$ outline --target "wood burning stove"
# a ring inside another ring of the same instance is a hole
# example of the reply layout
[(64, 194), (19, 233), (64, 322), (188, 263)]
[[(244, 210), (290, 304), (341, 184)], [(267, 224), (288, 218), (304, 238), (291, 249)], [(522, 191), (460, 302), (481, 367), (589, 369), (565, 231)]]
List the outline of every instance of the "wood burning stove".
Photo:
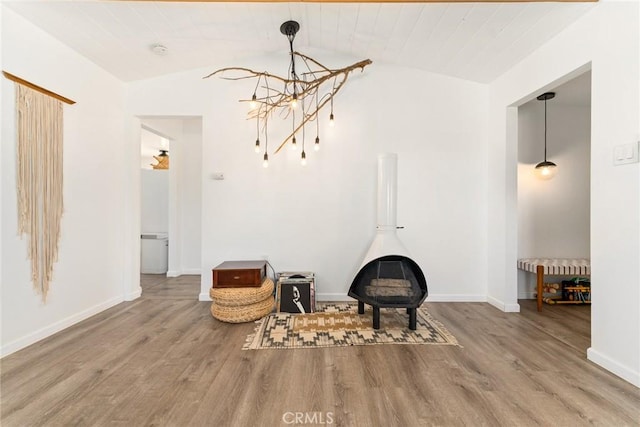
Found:
[(416, 330), (416, 310), (424, 301), (428, 294), (426, 279), (418, 264), (410, 258), (407, 251), (397, 235), (396, 215), (397, 195), (397, 156), (393, 154), (378, 155), (378, 222), (376, 236), (359, 270), (350, 287), (348, 295), (358, 300), (358, 313), (364, 315), (364, 304), (373, 306), (373, 329), (380, 329), (380, 308), (406, 308), (409, 316), (409, 329)]

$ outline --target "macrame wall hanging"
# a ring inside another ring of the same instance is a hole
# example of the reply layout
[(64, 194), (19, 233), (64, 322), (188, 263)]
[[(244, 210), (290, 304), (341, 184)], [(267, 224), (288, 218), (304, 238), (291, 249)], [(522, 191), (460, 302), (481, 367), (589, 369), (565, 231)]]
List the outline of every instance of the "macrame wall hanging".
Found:
[(18, 207), (18, 231), (21, 236), (28, 235), (28, 256), (31, 262), (31, 279), (35, 288), (42, 296), (45, 302), (53, 271), (53, 264), (57, 261), (61, 219), (63, 211), (63, 110), (61, 101), (21, 84), (16, 84), (17, 142), (17, 185)]

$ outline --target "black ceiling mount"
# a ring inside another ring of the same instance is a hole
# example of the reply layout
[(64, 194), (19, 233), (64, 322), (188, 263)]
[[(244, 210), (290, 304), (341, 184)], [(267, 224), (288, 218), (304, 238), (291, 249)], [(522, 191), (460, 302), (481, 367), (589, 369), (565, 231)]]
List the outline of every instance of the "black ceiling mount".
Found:
[(291, 20), (283, 23), (280, 28), (280, 32), (286, 36), (291, 39), (293, 39), (299, 30), (300, 26), (298, 22)]
[(536, 98), (541, 101), (545, 101), (551, 99), (553, 99), (555, 96), (555, 92), (547, 92), (540, 95)]

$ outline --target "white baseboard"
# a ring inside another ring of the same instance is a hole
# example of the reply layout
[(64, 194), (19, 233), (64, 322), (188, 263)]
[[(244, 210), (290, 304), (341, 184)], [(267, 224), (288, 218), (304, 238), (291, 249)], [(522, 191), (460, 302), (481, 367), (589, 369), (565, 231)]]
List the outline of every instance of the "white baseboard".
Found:
[[(426, 302), (487, 302), (487, 297), (483, 295), (468, 295), (446, 294), (438, 294), (434, 295), (429, 295), (426, 300)], [(316, 301), (334, 301), (338, 302), (347, 301), (352, 302), (356, 300), (343, 293), (316, 293)]]
[(587, 358), (589, 360), (637, 387), (640, 387), (640, 372), (635, 371), (628, 367), (623, 365), (599, 352), (591, 347), (587, 349)]
[(142, 296), (142, 290), (140, 286), (138, 286), (136, 290), (130, 293), (124, 295), (124, 301), (132, 301)]
[(199, 295), (199, 301), (212, 301), (208, 292), (201, 292)]
[(484, 295), (478, 295), (456, 294), (429, 294), (425, 302), (487, 302), (487, 297)]
[(504, 307), (504, 312), (517, 313), (521, 312), (520, 311), (520, 305), (518, 304), (505, 304)]
[(201, 269), (197, 268), (191, 268), (193, 269), (172, 270), (168, 270), (166, 273), (166, 277), (179, 277), (183, 275), (201, 275)]
[(316, 301), (347, 302), (351, 302), (356, 301), (344, 293), (316, 293)]
[(118, 304), (124, 301), (121, 295), (101, 303), (61, 320), (4, 345), (0, 349), (0, 358), (7, 356), (30, 345), (35, 343), (75, 324)]
[(493, 306), (504, 312), (520, 312), (520, 308), (519, 304), (506, 304), (503, 302), (492, 297), (487, 297), (487, 302)]

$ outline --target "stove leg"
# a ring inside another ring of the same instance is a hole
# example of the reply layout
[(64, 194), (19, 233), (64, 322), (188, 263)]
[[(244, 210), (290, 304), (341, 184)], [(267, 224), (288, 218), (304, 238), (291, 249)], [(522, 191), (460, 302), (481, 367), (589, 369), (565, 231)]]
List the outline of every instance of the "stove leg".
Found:
[(358, 302), (358, 314), (364, 314), (365, 310), (365, 306), (363, 302), (359, 301)]
[(380, 329), (380, 307), (376, 306), (373, 306), (373, 329)]
[(408, 308), (409, 314), (409, 329), (412, 330), (416, 330), (416, 313), (417, 309), (415, 308), (410, 308), (409, 310)]

